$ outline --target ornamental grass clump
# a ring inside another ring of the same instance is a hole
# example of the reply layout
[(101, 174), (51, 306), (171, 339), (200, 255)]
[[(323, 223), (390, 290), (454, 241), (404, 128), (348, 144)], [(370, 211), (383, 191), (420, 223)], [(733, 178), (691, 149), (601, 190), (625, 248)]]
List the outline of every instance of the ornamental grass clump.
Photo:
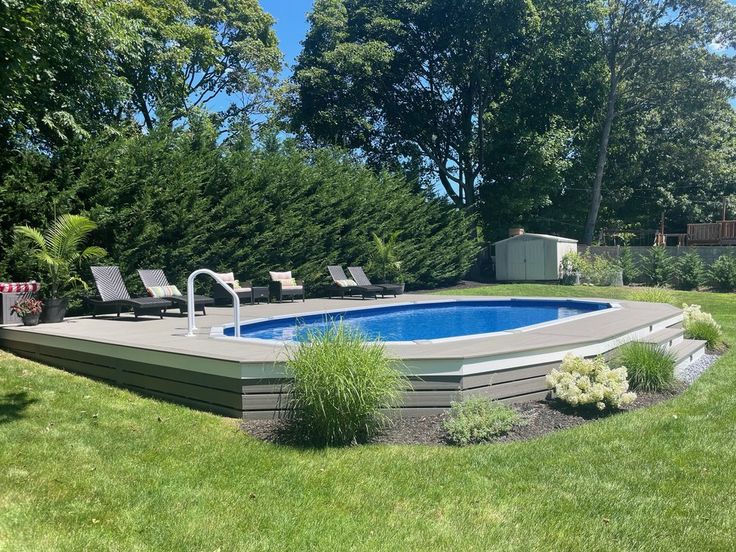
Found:
[(659, 287), (648, 287), (634, 290), (630, 295), (631, 300), (643, 302), (662, 303), (671, 303), (674, 301), (674, 297), (670, 291), (665, 288)]
[(723, 338), (723, 333), (721, 327), (715, 320), (710, 313), (703, 312), (700, 305), (695, 304), (691, 305), (683, 304), (683, 328), (685, 332), (685, 338), (692, 339), (705, 340), (709, 349), (719, 350), (724, 347)]
[(453, 402), (448, 418), (443, 422), (443, 427), (447, 433), (448, 440), (452, 443), (463, 446), (471, 444), (486, 442), (497, 436), (507, 433), (513, 426), (521, 423), (521, 416), (513, 409), (503, 404), (486, 397), (479, 396), (470, 398), (462, 402)]
[(632, 341), (619, 347), (616, 358), (616, 364), (627, 368), (629, 384), (635, 389), (645, 391), (659, 391), (671, 388), (674, 381), (674, 372), (676, 361), (672, 352), (651, 343)]
[(287, 361), (287, 369), (293, 381), (290, 393), (290, 406), (292, 410), (292, 429), (299, 438), (314, 445), (342, 445), (365, 441), (373, 432), (386, 424), (389, 419), (380, 411), (399, 404), (406, 381), (398, 368), (397, 362), (387, 356), (383, 345), (378, 342), (366, 342), (359, 332), (339, 322), (323, 331), (310, 334), (308, 341), (300, 344)]
[(559, 369), (553, 369), (546, 379), (548, 388), (553, 389), (557, 398), (575, 408), (580, 407), (594, 406), (599, 410), (604, 410), (608, 408), (620, 408), (631, 404), (636, 398), (636, 394), (629, 391), (628, 375), (626, 367), (622, 366), (614, 369), (610, 368), (603, 357), (597, 357), (593, 359), (587, 359), (568, 353), (564, 358)]

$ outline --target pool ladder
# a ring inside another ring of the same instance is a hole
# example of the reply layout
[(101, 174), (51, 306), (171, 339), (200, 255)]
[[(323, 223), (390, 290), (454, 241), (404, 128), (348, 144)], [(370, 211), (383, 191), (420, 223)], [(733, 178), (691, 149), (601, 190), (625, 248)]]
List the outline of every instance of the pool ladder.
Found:
[(234, 337), (240, 337), (240, 299), (233, 289), (213, 271), (205, 268), (194, 271), (190, 274), (187, 281), (187, 303), (188, 329), (187, 336), (194, 336), (196, 328), (195, 317), (194, 282), (198, 275), (205, 274), (210, 276), (233, 297), (233, 311)]

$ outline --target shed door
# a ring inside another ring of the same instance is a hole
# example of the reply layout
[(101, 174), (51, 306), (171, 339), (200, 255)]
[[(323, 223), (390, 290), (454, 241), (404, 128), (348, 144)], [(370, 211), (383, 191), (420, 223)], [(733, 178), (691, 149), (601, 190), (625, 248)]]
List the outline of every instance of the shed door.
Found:
[(525, 254), (525, 243), (513, 243), (518, 240), (514, 240), (506, 246), (507, 258), (507, 280), (513, 281), (526, 279)]
[(545, 272), (545, 244), (544, 240), (538, 239), (532, 239), (525, 242), (526, 262), (526, 280), (547, 280)]

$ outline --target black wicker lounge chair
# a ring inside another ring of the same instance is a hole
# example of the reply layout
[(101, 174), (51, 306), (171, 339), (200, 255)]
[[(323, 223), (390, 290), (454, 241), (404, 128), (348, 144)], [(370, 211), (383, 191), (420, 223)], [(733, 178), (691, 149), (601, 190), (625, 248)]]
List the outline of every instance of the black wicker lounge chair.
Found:
[[(358, 285), (365, 286), (371, 286), (373, 285), (365, 273), (363, 267), (357, 266), (359, 267), (347, 267), (353, 279)], [(385, 284), (375, 284), (382, 289), (382, 297), (386, 294), (393, 294), (394, 297), (404, 292), (404, 284), (387, 283)]]
[(295, 297), (301, 297), (305, 302), (305, 293), (304, 286), (302, 281), (296, 281), (292, 276), (291, 271), (276, 272), (272, 271), (269, 274), (271, 280), (269, 284), (269, 300), (274, 299), (280, 302), (285, 298), (289, 298), (293, 301)]
[(127, 289), (117, 266), (93, 266), (91, 269), (100, 298), (88, 299), (93, 309), (93, 318), (98, 314), (116, 312), (118, 317), (124, 308), (132, 308), (136, 319), (140, 315), (157, 315), (162, 318), (165, 311), (172, 306), (172, 302), (166, 299), (147, 297), (132, 298)]
[(329, 298), (338, 295), (342, 298), (346, 296), (360, 295), (364, 299), (368, 297), (376, 298), (379, 293), (383, 294), (383, 288), (371, 285), (359, 285), (353, 280), (348, 278), (341, 266), (332, 265), (327, 267), (329, 273), (333, 281), (333, 285), (329, 289)]
[[(157, 293), (151, 293), (157, 288), (168, 288), (172, 287), (162, 269), (139, 269), (138, 273), (149, 294), (154, 297), (170, 300), (174, 307), (179, 308), (181, 314), (187, 313), (187, 296), (166, 294), (162, 296)], [(211, 297), (195, 294), (194, 298), (195, 304), (195, 312), (200, 311), (206, 316), (206, 306), (214, 304), (215, 300)]]

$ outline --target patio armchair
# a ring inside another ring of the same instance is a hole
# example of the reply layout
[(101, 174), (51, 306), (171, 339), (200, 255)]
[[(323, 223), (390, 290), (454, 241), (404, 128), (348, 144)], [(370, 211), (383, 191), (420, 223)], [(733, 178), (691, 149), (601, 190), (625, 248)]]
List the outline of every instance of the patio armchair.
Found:
[[(219, 273), (217, 274), (225, 283), (229, 285), (238, 296), (240, 301), (246, 300), (253, 303), (253, 286), (250, 280), (242, 282), (236, 279), (233, 272), (227, 273)], [(224, 289), (219, 285), (215, 285), (213, 289), (213, 296), (217, 305), (230, 305), (232, 302), (232, 296)]]
[(284, 298), (289, 298), (293, 301), (295, 297), (301, 297), (305, 302), (305, 293), (304, 286), (302, 281), (298, 281), (292, 277), (292, 271), (277, 272), (271, 271), (269, 274), (271, 280), (269, 286), (269, 301), (272, 299), (282, 302)]

